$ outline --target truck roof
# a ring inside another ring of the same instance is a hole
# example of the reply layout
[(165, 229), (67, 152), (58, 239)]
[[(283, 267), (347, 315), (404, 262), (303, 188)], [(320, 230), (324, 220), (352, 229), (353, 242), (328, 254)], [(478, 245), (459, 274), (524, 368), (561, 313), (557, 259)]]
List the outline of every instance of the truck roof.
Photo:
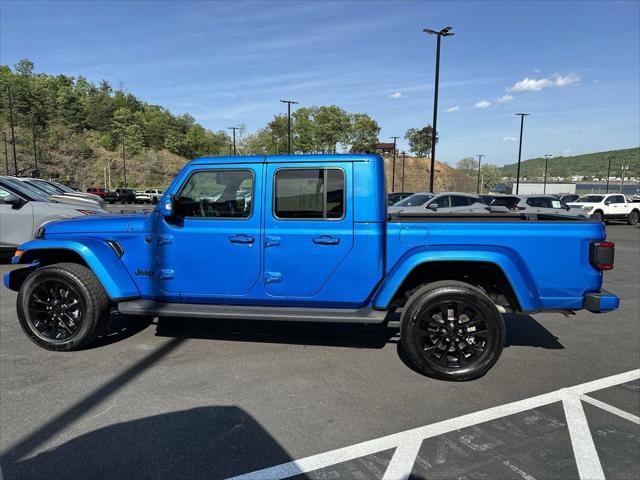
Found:
[(381, 156), (370, 154), (314, 154), (312, 155), (277, 155), (255, 156), (234, 156), (212, 157), (202, 157), (191, 160), (191, 165), (228, 164), (267, 163), (298, 163), (321, 162), (374, 162), (372, 163), (382, 162)]

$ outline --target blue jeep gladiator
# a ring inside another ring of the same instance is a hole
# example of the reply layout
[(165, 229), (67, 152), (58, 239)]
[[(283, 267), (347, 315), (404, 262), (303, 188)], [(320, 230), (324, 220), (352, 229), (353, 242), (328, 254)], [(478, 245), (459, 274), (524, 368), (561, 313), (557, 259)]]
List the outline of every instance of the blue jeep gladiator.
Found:
[(20, 246), (12, 262), (23, 266), (5, 275), (6, 287), (18, 291), (17, 310), (22, 328), (35, 343), (47, 349), (65, 351), (85, 346), (105, 330), (112, 307), (127, 315), (389, 324), (400, 328), (402, 347), (415, 368), (428, 376), (452, 380), (469, 380), (485, 374), (498, 359), (506, 339), (502, 313), (588, 310), (599, 313), (616, 309), (620, 299), (602, 289), (603, 271), (612, 268), (614, 245), (606, 241), (604, 223), (587, 219), (517, 213), (419, 214), (387, 214), (384, 163), (377, 155), (304, 155), (296, 156), (201, 158), (192, 161), (179, 173), (151, 214), (99, 216), (49, 223), (38, 231), (37, 238)]

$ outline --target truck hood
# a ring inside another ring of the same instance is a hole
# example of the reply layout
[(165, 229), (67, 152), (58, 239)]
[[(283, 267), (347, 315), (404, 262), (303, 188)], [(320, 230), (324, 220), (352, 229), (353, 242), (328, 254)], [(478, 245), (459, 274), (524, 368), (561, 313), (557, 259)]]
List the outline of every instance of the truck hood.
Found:
[(86, 233), (94, 234), (99, 233), (121, 233), (143, 231), (146, 223), (149, 219), (149, 215), (134, 214), (136, 215), (94, 215), (79, 217), (68, 220), (55, 221), (46, 225), (45, 230), (45, 236), (56, 235)]

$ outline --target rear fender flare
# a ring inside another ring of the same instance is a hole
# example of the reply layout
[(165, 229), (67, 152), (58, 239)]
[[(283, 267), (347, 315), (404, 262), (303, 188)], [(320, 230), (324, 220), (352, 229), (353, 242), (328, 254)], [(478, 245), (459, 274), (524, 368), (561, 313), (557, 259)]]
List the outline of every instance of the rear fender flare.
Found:
[(534, 311), (542, 308), (536, 284), (527, 266), (517, 254), (508, 248), (483, 246), (464, 246), (460, 247), (444, 246), (426, 246), (412, 249), (399, 259), (390, 271), (382, 285), (374, 296), (373, 304), (374, 308), (386, 309), (389, 305), (404, 281), (413, 270), (420, 265), (430, 262), (481, 262), (495, 265), (500, 268), (509, 282), (518, 301), (522, 311)]
[[(120, 301), (126, 299), (138, 298), (140, 294), (137, 286), (123, 263), (111, 246), (103, 240), (91, 238), (74, 239), (70, 238), (62, 240), (49, 239), (29, 241), (18, 248), (24, 252), (17, 260), (22, 264), (30, 264), (46, 257), (48, 250), (69, 251), (79, 255), (86, 264), (93, 272), (101, 283), (110, 299), (114, 301)], [(19, 282), (12, 278), (12, 271), (5, 280), (5, 285), (11, 285), (13, 290)]]

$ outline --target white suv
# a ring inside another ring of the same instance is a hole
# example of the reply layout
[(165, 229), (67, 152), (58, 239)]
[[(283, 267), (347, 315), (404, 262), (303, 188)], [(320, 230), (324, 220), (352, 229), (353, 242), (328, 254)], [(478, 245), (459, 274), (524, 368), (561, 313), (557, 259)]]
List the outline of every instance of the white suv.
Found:
[(588, 194), (579, 198), (574, 202), (568, 203), (569, 206), (574, 207), (581, 208), (593, 218), (601, 221), (612, 220), (626, 220), (629, 225), (637, 225), (640, 215), (640, 204), (628, 202), (625, 196), (621, 194)]

